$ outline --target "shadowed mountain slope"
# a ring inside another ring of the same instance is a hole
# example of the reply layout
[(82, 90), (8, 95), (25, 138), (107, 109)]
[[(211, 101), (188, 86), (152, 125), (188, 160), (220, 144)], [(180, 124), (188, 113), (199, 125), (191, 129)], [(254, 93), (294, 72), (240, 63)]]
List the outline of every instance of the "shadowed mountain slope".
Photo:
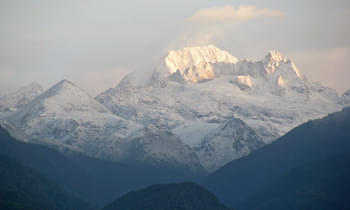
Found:
[(306, 164), (339, 154), (350, 152), (350, 108), (344, 108), (343, 111), (331, 114), (324, 118), (318, 120), (310, 121), (294, 129), (273, 143), (240, 160), (233, 161), (212, 174), (203, 181), (203, 184), (227, 204), (238, 208), (240, 203), (247, 200), (252, 196), (264, 190), (279, 179), (280, 176), (295, 168), (301, 167)]

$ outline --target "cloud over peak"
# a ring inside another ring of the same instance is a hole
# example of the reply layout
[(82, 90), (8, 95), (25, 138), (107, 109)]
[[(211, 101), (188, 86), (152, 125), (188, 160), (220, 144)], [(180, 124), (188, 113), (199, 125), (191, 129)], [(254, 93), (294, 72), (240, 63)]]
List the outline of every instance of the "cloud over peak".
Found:
[(225, 6), (221, 7), (215, 7), (203, 9), (198, 11), (192, 16), (188, 20), (195, 23), (202, 23), (202, 24), (222, 22), (232, 22), (245, 21), (256, 18), (261, 17), (280, 17), (284, 15), (282, 11), (276, 10), (272, 10), (264, 8), (265, 9), (260, 9), (255, 6), (239, 6), (237, 9), (231, 6)]

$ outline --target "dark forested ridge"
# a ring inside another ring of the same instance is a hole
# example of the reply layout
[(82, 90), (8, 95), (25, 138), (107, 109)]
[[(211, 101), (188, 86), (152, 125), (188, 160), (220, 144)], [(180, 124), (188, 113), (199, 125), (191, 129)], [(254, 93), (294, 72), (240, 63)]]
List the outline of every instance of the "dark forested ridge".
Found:
[(69, 156), (64, 155), (57, 151), (42, 145), (30, 144), (18, 141), (11, 137), (4, 128), (0, 127), (0, 153), (8, 156), (20, 163), (39, 172), (62, 187), (67, 192), (77, 195), (83, 199), (102, 207), (117, 197), (131, 190), (139, 189), (152, 184), (175, 182), (193, 179), (193, 176), (184, 172), (167, 169), (158, 168), (147, 165), (135, 165), (131, 166), (114, 162), (101, 160), (78, 154), (73, 153)]
[(140, 209), (149, 210), (217, 210), (230, 210), (219, 202), (217, 198), (211, 193), (204, 189), (198, 185), (193, 183), (182, 183), (180, 184), (170, 184), (154, 185), (138, 191), (128, 193), (105, 207), (103, 210), (142, 210)]
[(68, 210), (86, 210), (93, 209), (93, 207), (81, 200), (67, 193), (54, 183), (48, 180), (43, 176), (29, 168), (25, 167), (8, 157), (0, 155), (0, 210), (15, 210), (19, 209), (32, 210), (40, 209), (51, 210), (59, 210), (63, 209)]
[[(246, 157), (230, 163), (212, 174), (203, 181), (203, 185), (212, 191), (226, 204), (234, 207), (238, 209), (244, 209), (244, 203), (249, 202), (257, 193), (265, 191), (283, 175), (287, 174), (293, 169), (301, 167), (307, 164), (325, 159), (341, 154), (350, 153), (350, 107), (342, 109), (343, 111), (331, 114), (324, 118), (318, 120), (310, 121), (294, 129), (270, 145), (268, 145), (261, 149)], [(344, 180), (338, 179), (339, 183), (346, 182), (349, 180)], [(290, 175), (290, 182), (296, 181)]]
[(331, 210), (335, 209), (340, 210), (345, 210), (349, 209), (350, 205), (350, 153), (327, 158), (292, 170), (288, 173), (280, 177), (276, 182), (263, 192), (259, 193), (251, 198), (243, 205), (244, 209), (257, 210), (286, 210), (290, 209), (307, 210), (318, 209), (327, 210)]

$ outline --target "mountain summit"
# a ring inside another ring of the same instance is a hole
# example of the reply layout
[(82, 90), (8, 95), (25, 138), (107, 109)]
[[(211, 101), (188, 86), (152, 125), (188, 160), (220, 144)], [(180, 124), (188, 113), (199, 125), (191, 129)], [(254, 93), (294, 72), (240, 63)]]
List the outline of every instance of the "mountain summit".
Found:
[(228, 63), (235, 63), (239, 60), (233, 56), (229, 53), (218, 48), (212, 45), (208, 45), (210, 46), (190, 47), (179, 50), (170, 50), (167, 55), (165, 59), (166, 64), (169, 69), (170, 73), (174, 73), (179, 70), (182, 73), (187, 69), (193, 66), (196, 66), (202, 63), (215, 63), (219, 62)]
[(51, 143), (70, 148), (79, 151), (84, 150), (82, 142), (87, 141), (92, 136), (100, 135), (100, 138), (109, 132), (101, 130), (105, 126), (116, 126), (114, 129), (116, 133), (117, 128), (121, 128), (119, 124), (124, 124), (128, 132), (132, 132), (135, 128), (139, 127), (128, 121), (114, 115), (107, 109), (84, 91), (71, 82), (66, 80), (62, 80), (43, 93), (24, 107), (10, 118), (10, 122), (21, 129), (35, 141), (41, 141), (50, 140)]
[[(168, 81), (200, 83), (209, 81), (224, 76), (236, 76), (239, 84), (243, 78), (247, 78), (243, 85), (247, 85), (247, 80), (252, 80), (248, 77), (262, 79), (274, 78), (277, 75), (282, 75), (288, 80), (297, 77), (303, 80), (303, 76), (297, 67), (291, 60), (286, 58), (279, 52), (275, 50), (270, 51), (261, 61), (252, 61), (244, 59), (239, 60), (228, 52), (220, 49), (212, 45), (208, 46), (189, 47), (178, 50), (170, 50), (168, 53), (154, 68), (147, 71), (140, 71), (129, 74), (123, 79), (120, 85), (144, 86), (149, 84), (161, 86), (165, 86)], [(248, 86), (253, 86), (250, 81)], [(278, 73), (273, 72), (278, 71)]]
[(283, 64), (287, 64), (290, 63), (292, 67), (293, 71), (294, 70), (298, 77), (300, 77), (302, 76), (300, 72), (297, 68), (292, 62), (292, 61), (284, 57), (280, 52), (276, 50), (272, 50), (266, 55), (263, 61), (265, 64), (265, 68), (267, 73), (269, 74), (273, 72), (277, 69)]
[(200, 82), (205, 80), (209, 80), (215, 78), (215, 74), (213, 70), (212, 64), (220, 62), (220, 63), (235, 64), (239, 60), (233, 56), (229, 53), (225, 51), (219, 49), (212, 45), (208, 46), (194, 47), (185, 48), (180, 50), (171, 50), (165, 58), (165, 62), (166, 66), (171, 74), (177, 73), (183, 76), (184, 79), (189, 81), (196, 82)]
[(37, 83), (33, 82), (21, 88), (15, 92), (4, 96), (0, 98), (0, 112), (11, 112), (16, 111), (21, 108), (39, 95), (43, 92), (43, 90), (42, 86)]
[[(52, 87), (46, 91), (31, 103), (31, 108), (37, 107), (39, 112), (44, 112), (47, 114), (51, 113), (56, 115), (59, 114), (66, 114), (74, 112), (86, 112), (90, 114), (97, 113), (105, 113), (110, 112), (104, 106), (99, 103), (93, 98), (87, 94), (84, 90), (82, 90), (73, 83), (67, 80), (62, 80)], [(44, 107), (47, 109), (42, 109)]]
[[(196, 152), (203, 166), (209, 171), (215, 170), (232, 160), (246, 155), (265, 144), (270, 143), (296, 126), (309, 120), (322, 117), (330, 113), (341, 109), (340, 100), (335, 90), (311, 82), (301, 73), (293, 62), (277, 51), (270, 51), (261, 61), (239, 60), (227, 52), (211, 46), (193, 47), (169, 51), (168, 55), (161, 59), (158, 65), (149, 71), (135, 72), (125, 76), (116, 88), (110, 89), (95, 98), (107, 107), (115, 114), (123, 118), (131, 120), (146, 126), (150, 126), (170, 130), (178, 136), (187, 145)], [(238, 124), (240, 129), (232, 125)]]

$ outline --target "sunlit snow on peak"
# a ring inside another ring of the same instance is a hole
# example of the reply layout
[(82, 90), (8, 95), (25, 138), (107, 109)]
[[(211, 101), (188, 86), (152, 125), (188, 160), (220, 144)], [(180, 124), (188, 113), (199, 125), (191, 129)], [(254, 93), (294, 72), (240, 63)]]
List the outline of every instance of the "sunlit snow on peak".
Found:
[(182, 73), (191, 67), (199, 64), (204, 62), (211, 63), (221, 62), (228, 63), (235, 63), (239, 60), (233, 56), (229, 53), (218, 48), (212, 45), (207, 46), (193, 47), (189, 47), (179, 50), (173, 50), (169, 51), (168, 55), (165, 59), (166, 64), (169, 69), (170, 73), (175, 73), (178, 69)]
[(283, 57), (281, 53), (275, 50), (271, 50), (266, 56), (264, 62), (265, 60), (265, 68), (267, 72), (267, 74), (269, 74), (273, 72), (283, 63), (289, 62), (288, 61), (287, 59)]
[(269, 52), (266, 57), (267, 60), (270, 60), (279, 61), (279, 62), (285, 59), (282, 54), (282, 53), (276, 50), (273, 50), (269, 51)]
[(285, 87), (286, 85), (286, 83), (282, 76), (280, 76), (279, 75), (278, 80), (277, 82), (279, 87)]
[(297, 68), (293, 62), (291, 62), (292, 67), (295, 72), (299, 78), (302, 78), (303, 75), (302, 74), (298, 68)]
[(210, 63), (206, 63), (204, 62), (197, 65), (192, 66), (186, 70), (183, 74), (183, 78), (189, 81), (195, 82), (199, 82), (209, 80), (215, 78), (215, 74), (212, 66)]
[(252, 87), (253, 85), (252, 80), (251, 82), (251, 77), (248, 75), (240, 75), (242, 76), (238, 76), (237, 78), (240, 83), (249, 87)]

